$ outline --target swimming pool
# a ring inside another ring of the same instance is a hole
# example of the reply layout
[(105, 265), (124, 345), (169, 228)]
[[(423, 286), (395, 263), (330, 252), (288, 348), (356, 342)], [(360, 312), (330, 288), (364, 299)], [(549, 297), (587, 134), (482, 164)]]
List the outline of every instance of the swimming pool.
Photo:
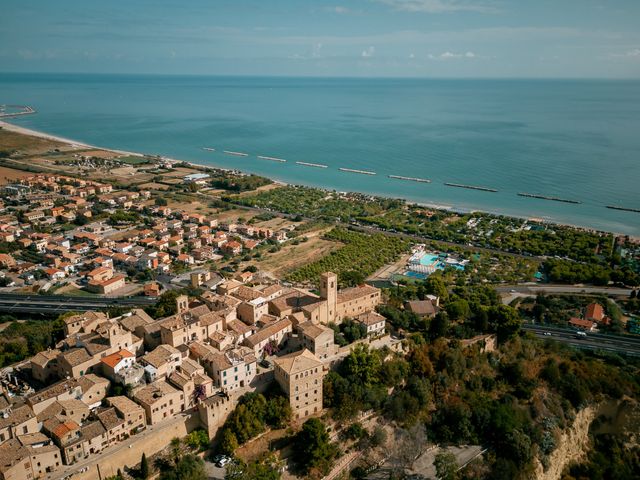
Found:
[(439, 261), (439, 259), (438, 255), (430, 254), (424, 254), (420, 259), (420, 264), (423, 265), (432, 265), (437, 262)]
[(426, 279), (428, 275), (426, 274), (412, 271), (408, 271), (404, 273), (404, 276), (411, 278), (420, 279)]

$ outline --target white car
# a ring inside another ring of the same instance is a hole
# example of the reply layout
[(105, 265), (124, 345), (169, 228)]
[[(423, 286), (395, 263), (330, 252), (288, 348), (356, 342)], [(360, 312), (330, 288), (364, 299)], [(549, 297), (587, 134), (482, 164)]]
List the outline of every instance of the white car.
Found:
[(225, 466), (231, 462), (231, 458), (227, 456), (223, 455), (216, 455), (213, 460), (214, 464), (218, 467), (221, 468)]

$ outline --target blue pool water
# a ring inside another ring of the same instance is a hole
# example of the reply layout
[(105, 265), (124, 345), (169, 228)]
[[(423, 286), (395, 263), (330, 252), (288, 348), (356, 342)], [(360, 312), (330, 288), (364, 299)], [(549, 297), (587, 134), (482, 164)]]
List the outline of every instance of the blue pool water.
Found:
[[(438, 255), (429, 254), (425, 254), (420, 260), (420, 264), (423, 265), (431, 265), (439, 258)], [(439, 266), (442, 262), (441, 261), (438, 265), (439, 268)]]

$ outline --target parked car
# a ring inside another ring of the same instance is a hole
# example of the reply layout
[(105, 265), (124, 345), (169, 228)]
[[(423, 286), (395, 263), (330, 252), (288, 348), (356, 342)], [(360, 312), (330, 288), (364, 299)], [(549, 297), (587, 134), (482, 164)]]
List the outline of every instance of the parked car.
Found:
[(273, 365), (272, 364), (269, 360), (265, 359), (263, 359), (260, 363), (261, 366), (265, 368), (269, 368)]
[(225, 455), (218, 454), (213, 458), (213, 462), (217, 467), (221, 468), (227, 465), (231, 462), (231, 458)]

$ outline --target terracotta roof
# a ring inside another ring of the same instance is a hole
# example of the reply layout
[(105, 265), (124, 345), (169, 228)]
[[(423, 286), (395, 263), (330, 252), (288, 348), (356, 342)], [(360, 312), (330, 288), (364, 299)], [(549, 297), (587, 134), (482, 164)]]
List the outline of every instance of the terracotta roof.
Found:
[(367, 326), (371, 326), (386, 321), (385, 317), (375, 312), (367, 312), (356, 317), (356, 321), (363, 324)]
[(169, 381), (175, 386), (181, 389), (184, 389), (184, 386), (191, 380), (189, 376), (182, 372), (174, 371), (169, 377)]
[(321, 325), (315, 324), (310, 321), (306, 321), (308, 322), (301, 323), (298, 327), (302, 334), (310, 338), (314, 339), (327, 332), (331, 332), (333, 331), (329, 328)]
[(605, 316), (603, 306), (597, 303), (592, 303), (587, 306), (585, 316), (586, 319), (591, 319), (597, 322), (602, 321)]
[(570, 325), (575, 326), (579, 328), (589, 329), (589, 330), (593, 328), (594, 324), (593, 321), (589, 320), (582, 319), (576, 318), (572, 318), (568, 321)]
[(267, 339), (281, 331), (285, 330), (292, 327), (292, 322), (288, 319), (283, 319), (279, 321), (274, 323), (260, 330), (254, 334), (246, 338), (245, 341), (250, 347), (254, 347), (259, 344), (263, 341)]
[(109, 405), (115, 408), (123, 414), (125, 415), (133, 413), (139, 413), (143, 408), (137, 404), (126, 396), (116, 396), (114, 397), (110, 397), (106, 399)]
[(124, 423), (124, 419), (120, 418), (117, 413), (116, 409), (112, 407), (97, 413), (98, 418), (106, 430), (111, 430), (118, 427)]
[(161, 400), (163, 396), (177, 393), (179, 391), (163, 380), (159, 380), (135, 391), (134, 398), (140, 403), (148, 405), (152, 405)]
[(282, 285), (277, 284), (273, 284), (265, 287), (261, 290), (263, 295), (265, 296), (269, 296), (282, 291), (283, 289)]
[(61, 352), (61, 351), (57, 349), (49, 350), (40, 352), (35, 355), (31, 358), (31, 363), (43, 367), (45, 367), (47, 363), (51, 361), (56, 359)]
[(289, 375), (291, 375), (314, 368), (322, 368), (324, 364), (310, 351), (304, 348), (304, 350), (292, 353), (275, 359), (274, 363)]
[(17, 408), (13, 409), (7, 418), (0, 416), (0, 429), (6, 428), (10, 426), (14, 426), (19, 425), (36, 416), (35, 415), (31, 408), (27, 405), (24, 405)]
[(260, 298), (263, 294), (259, 291), (249, 287), (242, 285), (230, 294), (244, 301), (249, 301), (254, 300)]
[(141, 360), (157, 368), (167, 363), (172, 355), (179, 354), (178, 350), (170, 345), (163, 345), (165, 344), (157, 346), (154, 350), (143, 356)]
[(381, 291), (377, 288), (366, 284), (346, 289), (338, 292), (337, 299), (337, 303), (342, 303), (364, 297), (375, 293), (379, 293)]
[(61, 438), (68, 433), (79, 429), (79, 425), (75, 421), (69, 420), (59, 424), (52, 432), (52, 434), (59, 438)]
[(436, 314), (438, 310), (431, 300), (417, 300), (413, 301), (409, 301), (405, 302), (405, 308), (418, 315), (427, 316), (431, 316)]
[(323, 300), (316, 296), (296, 290), (290, 290), (283, 295), (271, 301), (271, 304), (277, 309), (281, 311), (289, 309), (299, 309), (305, 306), (323, 301)]
[(117, 364), (125, 358), (136, 357), (132, 353), (125, 349), (124, 349), (107, 356), (101, 359), (101, 362), (107, 365), (112, 368), (115, 368)]
[(79, 347), (67, 351), (60, 354), (60, 357), (66, 361), (71, 367), (75, 367), (84, 363), (92, 360), (93, 358), (87, 351), (84, 347)]

